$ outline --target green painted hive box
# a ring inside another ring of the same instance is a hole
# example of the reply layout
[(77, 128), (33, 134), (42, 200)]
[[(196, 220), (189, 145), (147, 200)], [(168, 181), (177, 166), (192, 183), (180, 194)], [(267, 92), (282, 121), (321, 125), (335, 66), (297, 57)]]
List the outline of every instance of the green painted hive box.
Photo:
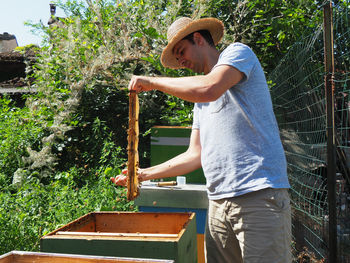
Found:
[[(151, 166), (157, 165), (170, 159), (186, 151), (189, 145), (191, 132), (192, 131), (191, 127), (169, 126), (155, 126), (151, 128)], [(190, 173), (186, 174), (186, 183), (199, 184), (205, 184), (206, 182), (202, 169), (198, 169)], [(162, 180), (167, 180), (176, 181), (176, 178), (165, 178)]]
[(143, 259), (111, 257), (97, 256), (75, 255), (69, 254), (47, 253), (34, 252), (20, 251), (12, 251), (1, 256), (0, 257), (0, 263), (63, 263), (61, 262), (68, 263), (171, 263), (175, 261), (169, 260)]
[(56, 230), (41, 238), (40, 249), (43, 252), (76, 254), (121, 257), (163, 259), (175, 260), (173, 262), (186, 262), (190, 263), (197, 262), (197, 250), (195, 213), (125, 212), (94, 212), (86, 215)]

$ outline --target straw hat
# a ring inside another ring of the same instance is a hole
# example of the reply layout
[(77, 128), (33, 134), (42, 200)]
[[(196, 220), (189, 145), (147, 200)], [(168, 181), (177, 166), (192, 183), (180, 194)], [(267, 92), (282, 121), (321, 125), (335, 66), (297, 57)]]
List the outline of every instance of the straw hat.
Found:
[(219, 43), (223, 35), (224, 31), (224, 27), (223, 23), (219, 20), (215, 18), (204, 18), (196, 20), (186, 17), (181, 17), (171, 24), (171, 25), (168, 29), (167, 34), (168, 44), (163, 51), (161, 57), (161, 61), (162, 65), (166, 67), (175, 69), (182, 68), (179, 64), (175, 57), (173, 53), (173, 49), (176, 44), (185, 37), (190, 34), (197, 31), (202, 30), (208, 30), (212, 36), (215, 46)]

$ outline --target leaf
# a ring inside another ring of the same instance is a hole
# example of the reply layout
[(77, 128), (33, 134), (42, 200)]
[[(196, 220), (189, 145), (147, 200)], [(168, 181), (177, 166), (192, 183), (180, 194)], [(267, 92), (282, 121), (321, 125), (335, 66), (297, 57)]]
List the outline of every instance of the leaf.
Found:
[(150, 27), (146, 29), (145, 32), (148, 36), (155, 39), (158, 38), (159, 35), (158, 34), (156, 29), (152, 27)]

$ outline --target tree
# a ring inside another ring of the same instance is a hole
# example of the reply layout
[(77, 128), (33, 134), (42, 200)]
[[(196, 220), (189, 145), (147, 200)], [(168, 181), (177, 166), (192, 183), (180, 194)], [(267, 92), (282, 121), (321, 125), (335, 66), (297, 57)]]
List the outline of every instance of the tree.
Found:
[[(163, 68), (158, 58), (166, 42), (166, 29), (177, 17), (186, 15), (195, 18), (213, 16), (222, 20), (226, 27), (226, 34), (220, 49), (232, 41), (241, 41), (251, 46), (259, 57), (266, 72), (270, 70), (293, 42), (304, 32), (315, 26), (319, 18), (317, 7), (313, 1), (205, 1), (185, 0), (181, 1), (167, 0), (160, 1), (150, 0), (135, 0), (115, 1), (107, 0), (85, 1), (72, 0), (64, 2), (58, 1), (57, 5), (65, 11), (67, 17), (52, 27), (47, 27), (42, 24), (33, 25), (37, 30), (41, 30), (46, 36), (46, 43), (43, 47), (37, 63), (33, 68), (34, 88), (38, 91), (38, 95), (29, 99), (27, 104), (35, 119), (40, 121), (43, 132), (34, 147), (27, 147), (27, 156), (19, 168), (36, 171), (45, 176), (55, 173), (55, 169), (64, 170), (74, 166), (81, 168), (88, 175), (90, 170), (100, 166), (119, 166), (125, 157), (127, 120), (127, 84), (132, 74), (184, 76), (192, 73), (186, 70), (177, 71)], [(158, 92), (140, 94), (141, 105), (140, 124), (141, 129), (140, 148), (141, 166), (147, 166), (149, 162), (149, 128), (155, 125), (190, 125), (192, 118), (192, 104)]]
[(226, 32), (225, 44), (232, 41), (238, 41), (247, 44), (254, 50), (261, 62), (264, 69), (267, 74), (275, 68), (278, 62), (286, 53), (292, 44), (304, 35), (312, 32), (322, 21), (322, 9), (318, 6), (317, 1), (312, 1), (260, 0), (226, 1), (222, 0), (220, 1), (209, 1), (206, 8), (206, 15), (216, 17), (222, 20), (225, 24)]

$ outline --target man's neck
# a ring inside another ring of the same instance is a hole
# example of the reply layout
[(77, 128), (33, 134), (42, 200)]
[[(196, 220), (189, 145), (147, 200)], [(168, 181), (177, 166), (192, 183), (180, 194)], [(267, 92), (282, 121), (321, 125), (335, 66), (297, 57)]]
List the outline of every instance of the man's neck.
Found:
[(207, 55), (205, 61), (204, 74), (208, 74), (217, 63), (218, 59), (219, 59), (220, 53), (216, 48), (212, 47), (210, 47)]

